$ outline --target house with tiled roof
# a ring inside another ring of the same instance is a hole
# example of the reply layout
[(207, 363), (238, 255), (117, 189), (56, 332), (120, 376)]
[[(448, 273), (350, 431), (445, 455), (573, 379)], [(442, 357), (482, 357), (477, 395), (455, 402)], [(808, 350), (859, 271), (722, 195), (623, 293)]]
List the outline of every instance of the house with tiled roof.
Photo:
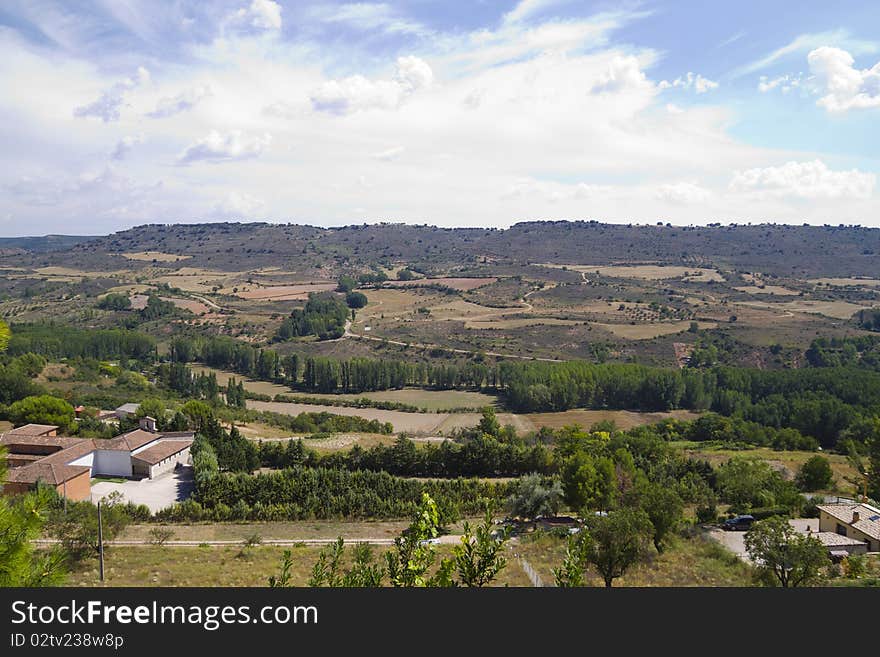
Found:
[(865, 503), (853, 503), (823, 504), (817, 506), (820, 514), (819, 521), (819, 532), (829, 532), (865, 543), (867, 552), (880, 552), (880, 509)]
[(0, 446), (6, 450), (8, 470), (6, 480), (3, 484), (3, 493), (25, 492), (35, 487), (38, 482), (54, 487), (61, 495), (76, 500), (89, 499), (91, 491), (91, 478), (98, 476), (134, 478), (153, 478), (172, 469), (179, 463), (188, 463), (194, 432), (157, 432), (153, 418), (142, 418), (140, 427), (110, 439), (85, 439), (57, 436), (57, 427), (42, 425), (27, 425), (0, 435)]

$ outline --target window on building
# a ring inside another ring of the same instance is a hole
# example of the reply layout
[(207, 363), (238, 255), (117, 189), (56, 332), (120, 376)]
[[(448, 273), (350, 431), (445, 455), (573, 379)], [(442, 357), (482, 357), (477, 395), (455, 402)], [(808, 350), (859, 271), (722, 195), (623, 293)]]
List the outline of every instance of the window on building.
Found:
[(840, 535), (845, 536), (847, 535), (847, 527), (839, 523), (837, 523), (836, 528), (836, 533)]

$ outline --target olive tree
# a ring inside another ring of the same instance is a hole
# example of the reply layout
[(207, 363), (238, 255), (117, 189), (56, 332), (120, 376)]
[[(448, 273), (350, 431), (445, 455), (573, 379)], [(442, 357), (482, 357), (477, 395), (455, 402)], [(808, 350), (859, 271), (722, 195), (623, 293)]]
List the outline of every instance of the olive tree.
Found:
[(745, 536), (745, 544), (747, 552), (765, 581), (775, 582), (784, 588), (791, 588), (809, 584), (817, 578), (821, 569), (830, 563), (826, 550), (820, 541), (814, 537), (797, 531), (785, 518), (775, 516), (755, 523)]

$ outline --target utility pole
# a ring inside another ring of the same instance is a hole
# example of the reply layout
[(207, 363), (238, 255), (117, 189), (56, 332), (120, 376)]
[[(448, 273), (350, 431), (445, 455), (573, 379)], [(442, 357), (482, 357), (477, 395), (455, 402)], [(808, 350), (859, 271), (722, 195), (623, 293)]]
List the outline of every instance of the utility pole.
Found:
[(104, 582), (104, 548), (103, 539), (102, 522), (101, 503), (100, 500), (97, 504), (98, 524), (99, 559), (99, 569), (100, 581)]

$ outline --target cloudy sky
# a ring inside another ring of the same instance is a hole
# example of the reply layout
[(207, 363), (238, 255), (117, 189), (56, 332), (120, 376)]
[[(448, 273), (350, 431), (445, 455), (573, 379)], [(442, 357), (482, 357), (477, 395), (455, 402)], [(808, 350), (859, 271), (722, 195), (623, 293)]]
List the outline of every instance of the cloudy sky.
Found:
[(284, 0), (3, 0), (0, 14), (0, 235), (104, 233), (143, 223), (254, 220), (335, 225), (389, 220), (457, 226), (506, 226), (521, 220), (575, 218), (641, 223), (776, 222), (880, 225), (880, 2), (655, 1), (614, 3), (557, 0), (485, 1), (413, 0), (343, 3)]

